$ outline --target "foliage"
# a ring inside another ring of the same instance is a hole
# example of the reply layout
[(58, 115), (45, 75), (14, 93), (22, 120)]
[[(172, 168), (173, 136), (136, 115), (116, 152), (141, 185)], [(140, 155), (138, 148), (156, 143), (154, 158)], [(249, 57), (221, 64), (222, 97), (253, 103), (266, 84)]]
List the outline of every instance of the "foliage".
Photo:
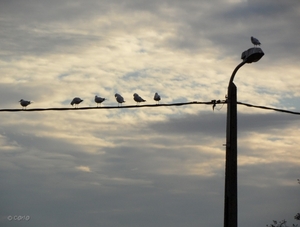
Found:
[[(267, 225), (265, 226), (270, 227), (290, 227), (287, 224), (287, 222), (284, 218), (283, 220), (278, 222), (279, 221), (273, 220), (273, 224)], [(300, 213), (297, 213), (294, 217), (294, 219), (299, 220), (300, 220)], [(293, 224), (292, 227), (296, 227), (299, 225), (297, 224)], [(299, 185), (300, 183), (300, 179), (297, 179), (298, 183)]]
[[(273, 219), (273, 224), (267, 225), (265, 226), (270, 227), (290, 227), (287, 225), (287, 221), (285, 219), (283, 220), (278, 222), (274, 220)], [(292, 227), (297, 227), (298, 225), (293, 224)]]

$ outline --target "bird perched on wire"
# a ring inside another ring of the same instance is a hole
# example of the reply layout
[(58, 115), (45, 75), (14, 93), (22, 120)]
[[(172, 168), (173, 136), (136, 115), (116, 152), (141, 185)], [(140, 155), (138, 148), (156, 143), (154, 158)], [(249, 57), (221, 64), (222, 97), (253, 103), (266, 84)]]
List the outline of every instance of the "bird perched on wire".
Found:
[(29, 101), (21, 99), (20, 102), (19, 100), (21, 107), (22, 105), (22, 109), (26, 109), (27, 106), (33, 102), (31, 101)]
[(77, 97), (75, 97), (70, 104), (73, 106), (75, 103), (75, 108), (79, 106), (78, 105), (83, 101), (81, 98)]
[(118, 101), (118, 107), (120, 103), (122, 105), (123, 102), (124, 104), (125, 100), (124, 99), (120, 94), (116, 93), (115, 96), (117, 103)]
[(138, 102), (136, 103), (139, 104), (140, 102), (144, 102), (147, 100), (145, 100), (136, 93), (134, 93), (133, 96), (134, 101)]
[(154, 96), (154, 99), (157, 103), (158, 104), (161, 99), (160, 95), (156, 92)]
[(255, 45), (253, 46), (261, 45), (260, 41), (256, 38), (251, 36), (251, 42)]
[(95, 99), (96, 104), (97, 102), (97, 108), (99, 103), (101, 107), (101, 103), (107, 99), (100, 97), (99, 98), (96, 94), (94, 101)]

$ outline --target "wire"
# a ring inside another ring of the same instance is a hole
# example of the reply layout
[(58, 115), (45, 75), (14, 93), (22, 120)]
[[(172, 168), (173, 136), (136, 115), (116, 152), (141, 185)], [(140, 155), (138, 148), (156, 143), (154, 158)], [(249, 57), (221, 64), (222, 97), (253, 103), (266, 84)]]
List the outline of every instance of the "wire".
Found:
[[(200, 104), (207, 105), (212, 105), (213, 109), (213, 111), (217, 104), (222, 104), (221, 108), (216, 108), (217, 110), (221, 110), (223, 106), (223, 105), (227, 103), (227, 100), (210, 100), (212, 101), (202, 102), (197, 101), (187, 102), (178, 103), (162, 104), (153, 104), (139, 105), (117, 106), (90, 107), (70, 108), (43, 108), (21, 109), (0, 109), (0, 112), (17, 112), (24, 111), (28, 112), (45, 111), (69, 111), (90, 110), (94, 110), (111, 109), (140, 108), (144, 108), (149, 107), (147, 108), (160, 107), (179, 106)], [(275, 108), (264, 106), (255, 105), (247, 103), (241, 102), (237, 102), (237, 104), (255, 108), (270, 110), (285, 113), (297, 115), (300, 115), (300, 112), (291, 111), (282, 109)]]
[(138, 105), (118, 106), (112, 106), (94, 107), (90, 107), (70, 108), (42, 108), (22, 109), (0, 109), (0, 112), (10, 112), (29, 111), (65, 111), (70, 110), (68, 111), (81, 110), (91, 110), (95, 109), (99, 110), (104, 109), (116, 109), (135, 108), (154, 107), (173, 106), (181, 106), (186, 105), (199, 104), (212, 105), (213, 103), (212, 101), (208, 102), (202, 102), (195, 101), (191, 102), (180, 103), (162, 104), (154, 104)]
[(274, 108), (265, 106), (261, 106), (245, 103), (241, 102), (237, 102), (237, 104), (244, 105), (248, 107), (260, 108), (261, 109), (273, 110), (279, 112), (287, 113), (291, 114), (300, 115), (300, 112), (296, 112), (282, 109)]

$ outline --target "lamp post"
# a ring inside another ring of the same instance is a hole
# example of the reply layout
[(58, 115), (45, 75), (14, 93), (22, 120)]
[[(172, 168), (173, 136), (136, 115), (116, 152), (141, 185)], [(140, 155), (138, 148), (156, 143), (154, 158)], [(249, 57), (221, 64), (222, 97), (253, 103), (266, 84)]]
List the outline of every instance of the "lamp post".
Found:
[(234, 70), (231, 76), (228, 87), (227, 98), (227, 118), (226, 141), (226, 153), (225, 176), (225, 187), (224, 210), (224, 227), (237, 227), (237, 220), (238, 222), (237, 213), (237, 89), (233, 81), (236, 73), (244, 64), (249, 63), (256, 62), (261, 59), (264, 54), (261, 48), (255, 47), (247, 50), (242, 53), (241, 59), (243, 60)]

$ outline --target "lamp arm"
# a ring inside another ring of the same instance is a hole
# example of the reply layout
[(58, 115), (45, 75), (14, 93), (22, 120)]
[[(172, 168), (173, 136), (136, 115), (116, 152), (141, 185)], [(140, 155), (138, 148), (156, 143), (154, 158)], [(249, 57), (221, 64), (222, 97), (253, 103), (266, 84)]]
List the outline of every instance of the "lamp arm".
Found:
[(237, 65), (232, 74), (229, 82), (229, 86), (230, 86), (231, 82), (232, 84), (235, 76), (235, 75), (239, 69), (240, 68), (246, 63), (246, 60), (242, 61), (239, 65)]

